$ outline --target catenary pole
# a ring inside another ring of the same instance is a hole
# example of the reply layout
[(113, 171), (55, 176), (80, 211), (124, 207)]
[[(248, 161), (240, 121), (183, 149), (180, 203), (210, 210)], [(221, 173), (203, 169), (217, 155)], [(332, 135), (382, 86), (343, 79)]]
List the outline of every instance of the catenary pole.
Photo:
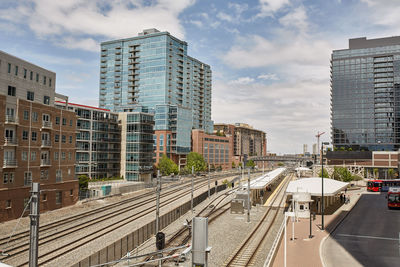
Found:
[(38, 250), (39, 228), (39, 221), (40, 211), (39, 207), (40, 201), (40, 183), (32, 183), (31, 192), (31, 201), (30, 206), (31, 204), (30, 217), (30, 236), (29, 259), (29, 267), (38, 267)]

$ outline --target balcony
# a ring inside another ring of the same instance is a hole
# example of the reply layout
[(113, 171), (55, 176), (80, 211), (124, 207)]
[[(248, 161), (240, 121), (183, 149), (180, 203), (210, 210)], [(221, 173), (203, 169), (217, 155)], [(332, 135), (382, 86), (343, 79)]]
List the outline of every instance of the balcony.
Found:
[(15, 159), (4, 159), (3, 162), (3, 168), (17, 168), (17, 160)]
[(51, 165), (50, 160), (48, 159), (41, 159), (41, 162), (40, 167), (50, 167)]
[(6, 115), (5, 119), (5, 123), (12, 124), (16, 124), (17, 122), (17, 120), (15, 116), (13, 115)]
[(51, 129), (52, 129), (52, 122), (48, 121), (42, 121), (42, 128)]
[(17, 138), (11, 137), (5, 137), (5, 141), (4, 146), (14, 146), (18, 145)]
[(51, 141), (49, 140), (42, 140), (41, 147), (43, 148), (47, 147), (51, 147), (52, 145), (51, 146)]

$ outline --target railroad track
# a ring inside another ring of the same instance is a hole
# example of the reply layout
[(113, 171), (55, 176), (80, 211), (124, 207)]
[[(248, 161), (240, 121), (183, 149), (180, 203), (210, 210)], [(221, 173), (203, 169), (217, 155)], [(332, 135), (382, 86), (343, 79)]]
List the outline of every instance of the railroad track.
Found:
[[(225, 200), (236, 190), (232, 189), (227, 192), (219, 195), (214, 199), (205, 207), (198, 212), (196, 214), (194, 217), (209, 217), (209, 224), (213, 222), (217, 218), (230, 209), (230, 202), (224, 203), (222, 202)], [(172, 248), (181, 246), (185, 245), (189, 242), (191, 237), (191, 233), (188, 227), (183, 226), (166, 241), (165, 248)], [(170, 250), (165, 256), (170, 256), (176, 253), (178, 249), (174, 250)], [(155, 258), (151, 256), (144, 259), (145, 262)], [(169, 261), (174, 261), (168, 259), (163, 261), (164, 264)], [(192, 220), (189, 220), (190, 225)], [(145, 264), (140, 266), (146, 266)]]
[(265, 213), (258, 224), (254, 227), (252, 231), (242, 243), (234, 252), (225, 262), (222, 266), (240, 267), (245, 266), (250, 266), (254, 265), (255, 257), (270, 231), (278, 215), (281, 210), (281, 206), (284, 199), (284, 193), (285, 189), (293, 174), (291, 174), (281, 183), (283, 183), (279, 190), (271, 202), (272, 204), (267, 209)]
[[(140, 201), (134, 206), (127, 208), (123, 205), (128, 205), (132, 202), (143, 198), (143, 195), (138, 196), (81, 214), (42, 226), (40, 234), (39, 245), (43, 248), (38, 251), (44, 251), (43, 246), (52, 242), (57, 244), (55, 249), (48, 249), (43, 253), (39, 253), (39, 263), (42, 265), (50, 262), (59, 256), (77, 249), (81, 245), (93, 241), (99, 237), (116, 230), (120, 227), (128, 224), (141, 217), (153, 212), (155, 209), (151, 208), (123, 218), (113, 223), (105, 226), (97, 231), (87, 232), (88, 226), (93, 226), (133, 210), (138, 207), (155, 201), (154, 193), (148, 193), (145, 197), (151, 196), (149, 199)], [(21, 262), (20, 258), (29, 258), (23, 253), (27, 253), (29, 249), (28, 239), (29, 231), (19, 233), (14, 239), (13, 247), (5, 251), (7, 253), (11, 255), (3, 261), (7, 262), (17, 262), (15, 266), (23, 266), (28, 264), (28, 261)], [(190, 192), (187, 188), (187, 184), (177, 189), (173, 189), (162, 194), (164, 197), (161, 207), (165, 206), (173, 202), (182, 197), (182, 195)], [(46, 233), (47, 230), (60, 227), (63, 225), (68, 225), (68, 228), (57, 231), (57, 233)], [(198, 181), (195, 190), (203, 186), (207, 183), (203, 178), (199, 178), (204, 182)], [(117, 214), (115, 210), (99, 215), (100, 211), (105, 211), (119, 206)], [(85, 231), (81, 236), (74, 239), (71, 235), (78, 236), (76, 232)], [(72, 226), (70, 225), (72, 221), (80, 221), (80, 225)], [(87, 218), (91, 221), (87, 223), (81, 223), (82, 218)], [(59, 239), (66, 239), (68, 237), (67, 241), (60, 245)], [(1, 239), (3, 246), (7, 239)], [(97, 215), (97, 218), (89, 218), (93, 215)], [(176, 196), (168, 197), (172, 194), (176, 194)]]

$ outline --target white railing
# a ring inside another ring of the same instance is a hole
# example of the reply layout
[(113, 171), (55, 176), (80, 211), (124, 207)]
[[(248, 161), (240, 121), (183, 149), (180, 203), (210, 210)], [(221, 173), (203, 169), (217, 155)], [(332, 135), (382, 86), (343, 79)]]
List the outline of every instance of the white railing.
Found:
[(3, 163), (3, 167), (16, 167), (17, 165), (17, 160), (15, 159), (4, 159)]
[(5, 137), (5, 144), (8, 145), (12, 144), (13, 145), (17, 145), (17, 139), (13, 137)]
[(47, 128), (52, 128), (52, 122), (48, 121), (42, 121), (42, 127)]
[(277, 251), (278, 247), (284, 228), (285, 224), (286, 224), (286, 220), (284, 219), (280, 227), (273, 243), (266, 259), (264, 263), (264, 267), (269, 267), (271, 266), (273, 262), (272, 261)]

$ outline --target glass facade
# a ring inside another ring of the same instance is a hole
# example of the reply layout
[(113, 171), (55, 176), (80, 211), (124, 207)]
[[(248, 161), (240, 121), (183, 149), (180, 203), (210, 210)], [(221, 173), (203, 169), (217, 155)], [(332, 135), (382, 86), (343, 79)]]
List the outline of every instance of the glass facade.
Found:
[(154, 152), (153, 148), (154, 140), (153, 142), (154, 129), (154, 116), (148, 113), (134, 112), (129, 112), (127, 113), (120, 113), (119, 118), (126, 123), (123, 123), (122, 130), (126, 135), (126, 139), (122, 143), (123, 146), (122, 151), (125, 155), (124, 156), (125, 160), (123, 160), (125, 166), (123, 166), (124, 174), (125, 179), (129, 181), (138, 181), (145, 180), (140, 176), (143, 174), (150, 174), (153, 169), (153, 162)]
[(349, 49), (333, 51), (331, 63), (331, 104), (332, 140), (335, 147), (351, 148), (355, 150), (398, 150), (400, 146), (400, 62), (400, 37), (387, 38), (368, 40), (364, 38), (354, 39), (359, 43), (351, 45)]
[(149, 29), (135, 37), (101, 43), (100, 88), (99, 106), (114, 111), (126, 111), (126, 107), (131, 107), (138, 104), (151, 110), (155, 113), (155, 130), (171, 130), (173, 133), (171, 137), (171, 153), (187, 154), (190, 150), (190, 138), (192, 128), (203, 129), (209, 133), (213, 133), (213, 123), (211, 119), (211, 67), (187, 55), (187, 43), (172, 36), (167, 32), (160, 32), (154, 29)]

